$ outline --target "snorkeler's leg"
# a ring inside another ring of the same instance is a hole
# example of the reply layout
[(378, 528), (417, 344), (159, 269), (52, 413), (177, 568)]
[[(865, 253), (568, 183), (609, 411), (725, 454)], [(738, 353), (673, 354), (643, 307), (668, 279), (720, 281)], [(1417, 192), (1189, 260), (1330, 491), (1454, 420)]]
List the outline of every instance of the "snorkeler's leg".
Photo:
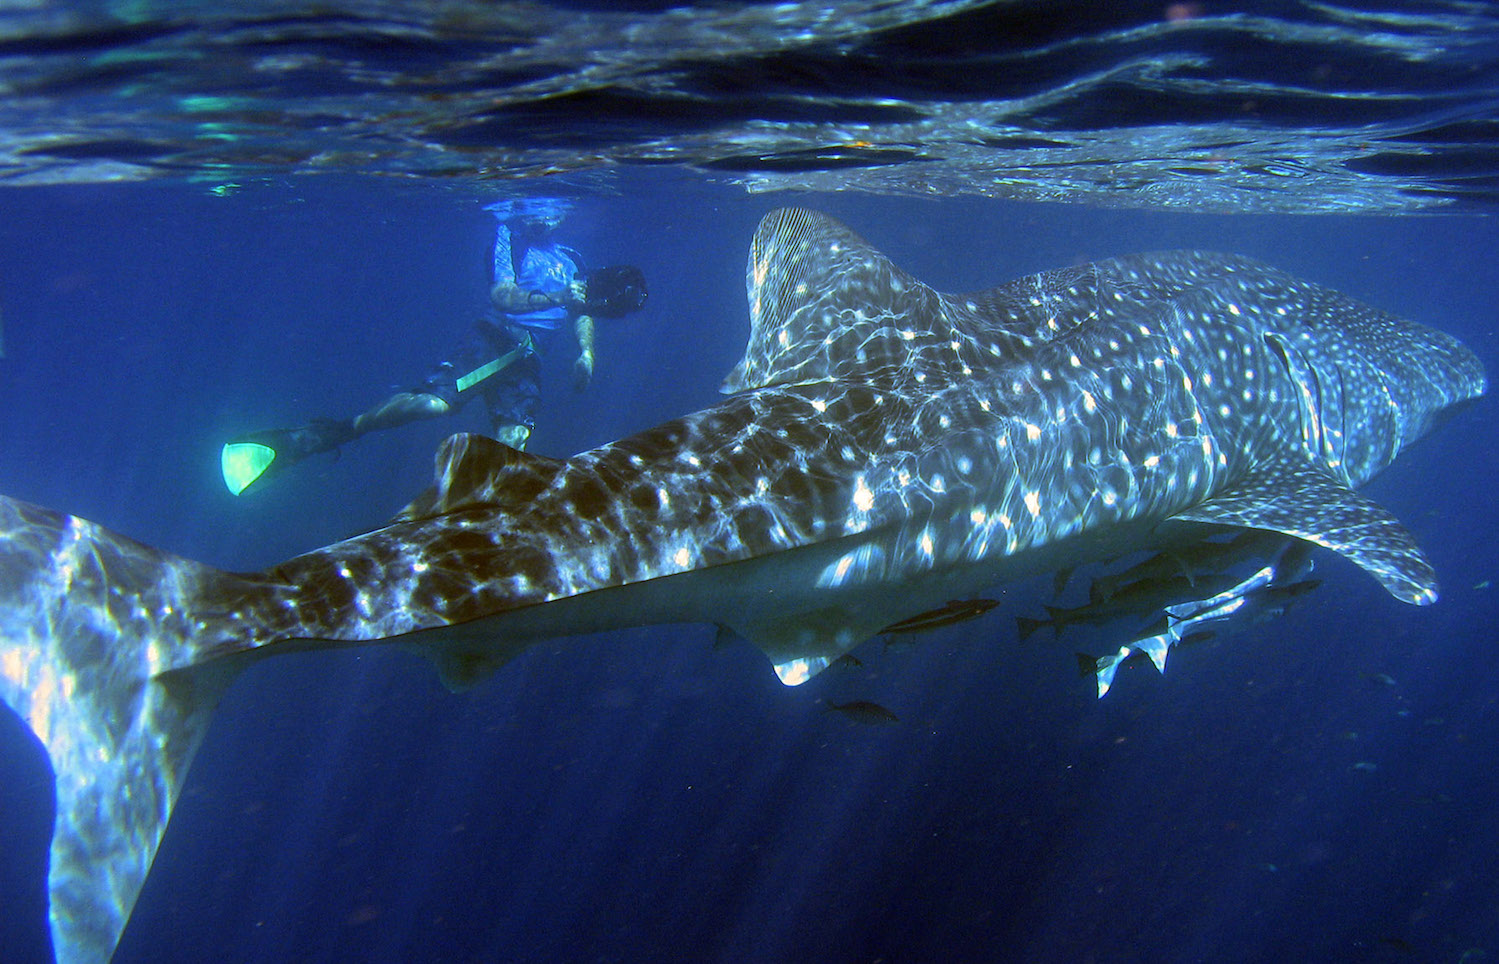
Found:
[(574, 365), (573, 374), (573, 385), (575, 390), (581, 392), (587, 388), (593, 375), (594, 361), (595, 326), (592, 318), (586, 314), (577, 316), (574, 322), (574, 329), (579, 347), (579, 355)]
[(489, 406), (496, 439), (516, 449), (524, 450), (534, 427), (540, 396), (540, 367), (539, 356), (529, 351), (506, 370), (503, 377), (486, 396)]
[(514, 262), (511, 227), (502, 220), (497, 226), (495, 243), (493, 253), (493, 267), (492, 284), (496, 286), (503, 285), (514, 285), (517, 272)]
[(450, 410), (449, 402), (437, 395), (421, 391), (397, 393), (353, 419), (315, 419), (301, 427), (260, 431), (236, 438), (225, 444), (221, 453), (221, 469), (226, 485), (234, 495), (240, 494), (253, 483), (268, 478), (313, 455), (334, 449), (365, 434), (447, 414)]
[(397, 393), (353, 419), (350, 425), (354, 437), (448, 414), (452, 410), (449, 402), (437, 394), (425, 391), (408, 391)]
[(240, 494), (253, 484), (274, 477), (287, 468), (315, 454), (334, 449), (367, 433), (448, 414), (454, 407), (457, 396), (455, 366), (446, 362), (438, 366), (423, 384), (411, 390), (394, 394), (353, 419), (316, 419), (301, 427), (256, 432), (228, 441), (221, 450), (221, 470), (226, 485), (234, 495)]

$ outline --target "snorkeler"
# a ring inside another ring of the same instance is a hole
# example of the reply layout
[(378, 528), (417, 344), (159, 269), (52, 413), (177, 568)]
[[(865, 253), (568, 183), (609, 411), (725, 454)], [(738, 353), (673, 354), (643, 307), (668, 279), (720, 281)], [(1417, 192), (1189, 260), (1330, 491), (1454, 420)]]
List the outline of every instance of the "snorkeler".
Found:
[(316, 419), (301, 427), (256, 432), (227, 442), (220, 453), (224, 481), (233, 495), (314, 454), (335, 448), (368, 433), (455, 413), (476, 397), (484, 397), (497, 440), (522, 450), (532, 433), (539, 396), (540, 363), (534, 342), (570, 322), (580, 351), (572, 369), (575, 389), (586, 389), (594, 370), (594, 320), (618, 318), (641, 309), (647, 297), (643, 274), (637, 267), (626, 265), (587, 269), (575, 250), (548, 240), (549, 233), (567, 209), (565, 203), (548, 199), (544, 208), (535, 201), (504, 202), (488, 207), (500, 219), (494, 251), (494, 283), (489, 296), (496, 314), (478, 322), (459, 352), (439, 365), (420, 385), (393, 395), (353, 419)]

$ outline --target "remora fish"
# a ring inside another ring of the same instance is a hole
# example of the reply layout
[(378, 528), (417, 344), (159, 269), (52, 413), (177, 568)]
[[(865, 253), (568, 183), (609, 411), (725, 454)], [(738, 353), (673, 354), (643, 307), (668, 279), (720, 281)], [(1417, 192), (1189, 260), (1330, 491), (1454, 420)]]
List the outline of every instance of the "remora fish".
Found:
[(682, 620), (719, 623), (761, 647), (787, 685), (803, 681), (882, 628), (1012, 578), (1200, 539), (1212, 525), (1272, 529), (1329, 547), (1363, 567), (1400, 600), (1424, 605), (1436, 599), (1435, 575), (1407, 532), (1383, 509), (1354, 492), (1451, 406), (1484, 392), (1479, 361), (1456, 340), (1241, 257), (1185, 252), (1136, 256), (1036, 275), (979, 294), (943, 295), (905, 274), (842, 225), (812, 212), (780, 209), (760, 222), (748, 258), (751, 337), (718, 405), (563, 461), (524, 454), (479, 437), (455, 436), (438, 451), (436, 483), (387, 526), (251, 575), (227, 574), (162, 553), (77, 518), (0, 499), (0, 694), (48, 748), (58, 787), (49, 881), (54, 949), (62, 964), (96, 964), (109, 958), (147, 872), (191, 758), (222, 689), (248, 662), (277, 653), (391, 640), (429, 658), (452, 686), (475, 683), (539, 638)]
[(1054, 638), (1068, 627), (1083, 625), (1099, 625), (1131, 616), (1147, 615), (1163, 609), (1169, 604), (1187, 601), (1204, 592), (1211, 594), (1229, 586), (1237, 580), (1222, 574), (1208, 574), (1194, 579), (1181, 575), (1159, 578), (1147, 577), (1123, 586), (1107, 599), (1071, 607), (1044, 606), (1048, 618), (1017, 617), (1018, 638), (1024, 642), (1042, 627), (1050, 627)]
[(1123, 587), (1144, 579), (1162, 579), (1179, 576), (1193, 583), (1199, 575), (1221, 572), (1245, 560), (1272, 553), (1284, 541), (1283, 537), (1261, 530), (1247, 530), (1226, 541), (1205, 540), (1194, 545), (1167, 550), (1150, 557), (1122, 572), (1103, 575), (1093, 580), (1089, 590), (1089, 601), (1096, 604), (1109, 600)]
[(951, 600), (937, 609), (917, 614), (882, 628), (879, 634), (916, 633), (948, 626), (980, 617), (998, 605), (998, 600), (988, 599), (970, 599), (966, 600)]

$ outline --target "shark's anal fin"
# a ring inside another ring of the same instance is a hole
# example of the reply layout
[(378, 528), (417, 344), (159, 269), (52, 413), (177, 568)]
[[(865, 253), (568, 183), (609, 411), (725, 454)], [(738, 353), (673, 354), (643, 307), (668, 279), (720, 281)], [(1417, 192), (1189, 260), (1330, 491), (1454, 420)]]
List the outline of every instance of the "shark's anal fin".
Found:
[(1282, 461), (1259, 470), (1228, 491), (1173, 517), (1182, 520), (1271, 530), (1294, 536), (1336, 551), (1369, 572), (1396, 598), (1415, 605), (1428, 605), (1437, 599), (1435, 571), (1408, 531), (1388, 511), (1311, 464)]

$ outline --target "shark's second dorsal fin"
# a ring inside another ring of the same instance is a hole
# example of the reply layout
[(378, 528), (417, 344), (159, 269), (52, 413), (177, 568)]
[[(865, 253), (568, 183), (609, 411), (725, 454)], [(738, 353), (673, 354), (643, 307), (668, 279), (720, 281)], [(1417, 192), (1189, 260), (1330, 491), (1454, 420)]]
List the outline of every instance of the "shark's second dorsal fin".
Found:
[(1235, 487), (1191, 509), (1175, 515), (1175, 519), (1271, 530), (1291, 535), (1334, 550), (1369, 572), (1397, 599), (1421, 606), (1437, 600), (1435, 571), (1411, 535), (1386, 509), (1311, 465), (1281, 461), (1257, 471)]
[(751, 244), (746, 278), (751, 330), (745, 355), (724, 381), (721, 391), (731, 393), (780, 384), (795, 384), (833, 380), (904, 364), (913, 351), (934, 340), (950, 341), (952, 328), (939, 294), (902, 271), (843, 224), (817, 212), (790, 208), (774, 210), (761, 220)]
[(462, 433), (448, 437), (439, 447), (435, 457), (435, 484), (394, 517), (393, 522), (409, 522), (444, 514), (471, 507), (522, 503), (550, 484), (565, 465), (563, 461), (526, 453), (482, 435)]

